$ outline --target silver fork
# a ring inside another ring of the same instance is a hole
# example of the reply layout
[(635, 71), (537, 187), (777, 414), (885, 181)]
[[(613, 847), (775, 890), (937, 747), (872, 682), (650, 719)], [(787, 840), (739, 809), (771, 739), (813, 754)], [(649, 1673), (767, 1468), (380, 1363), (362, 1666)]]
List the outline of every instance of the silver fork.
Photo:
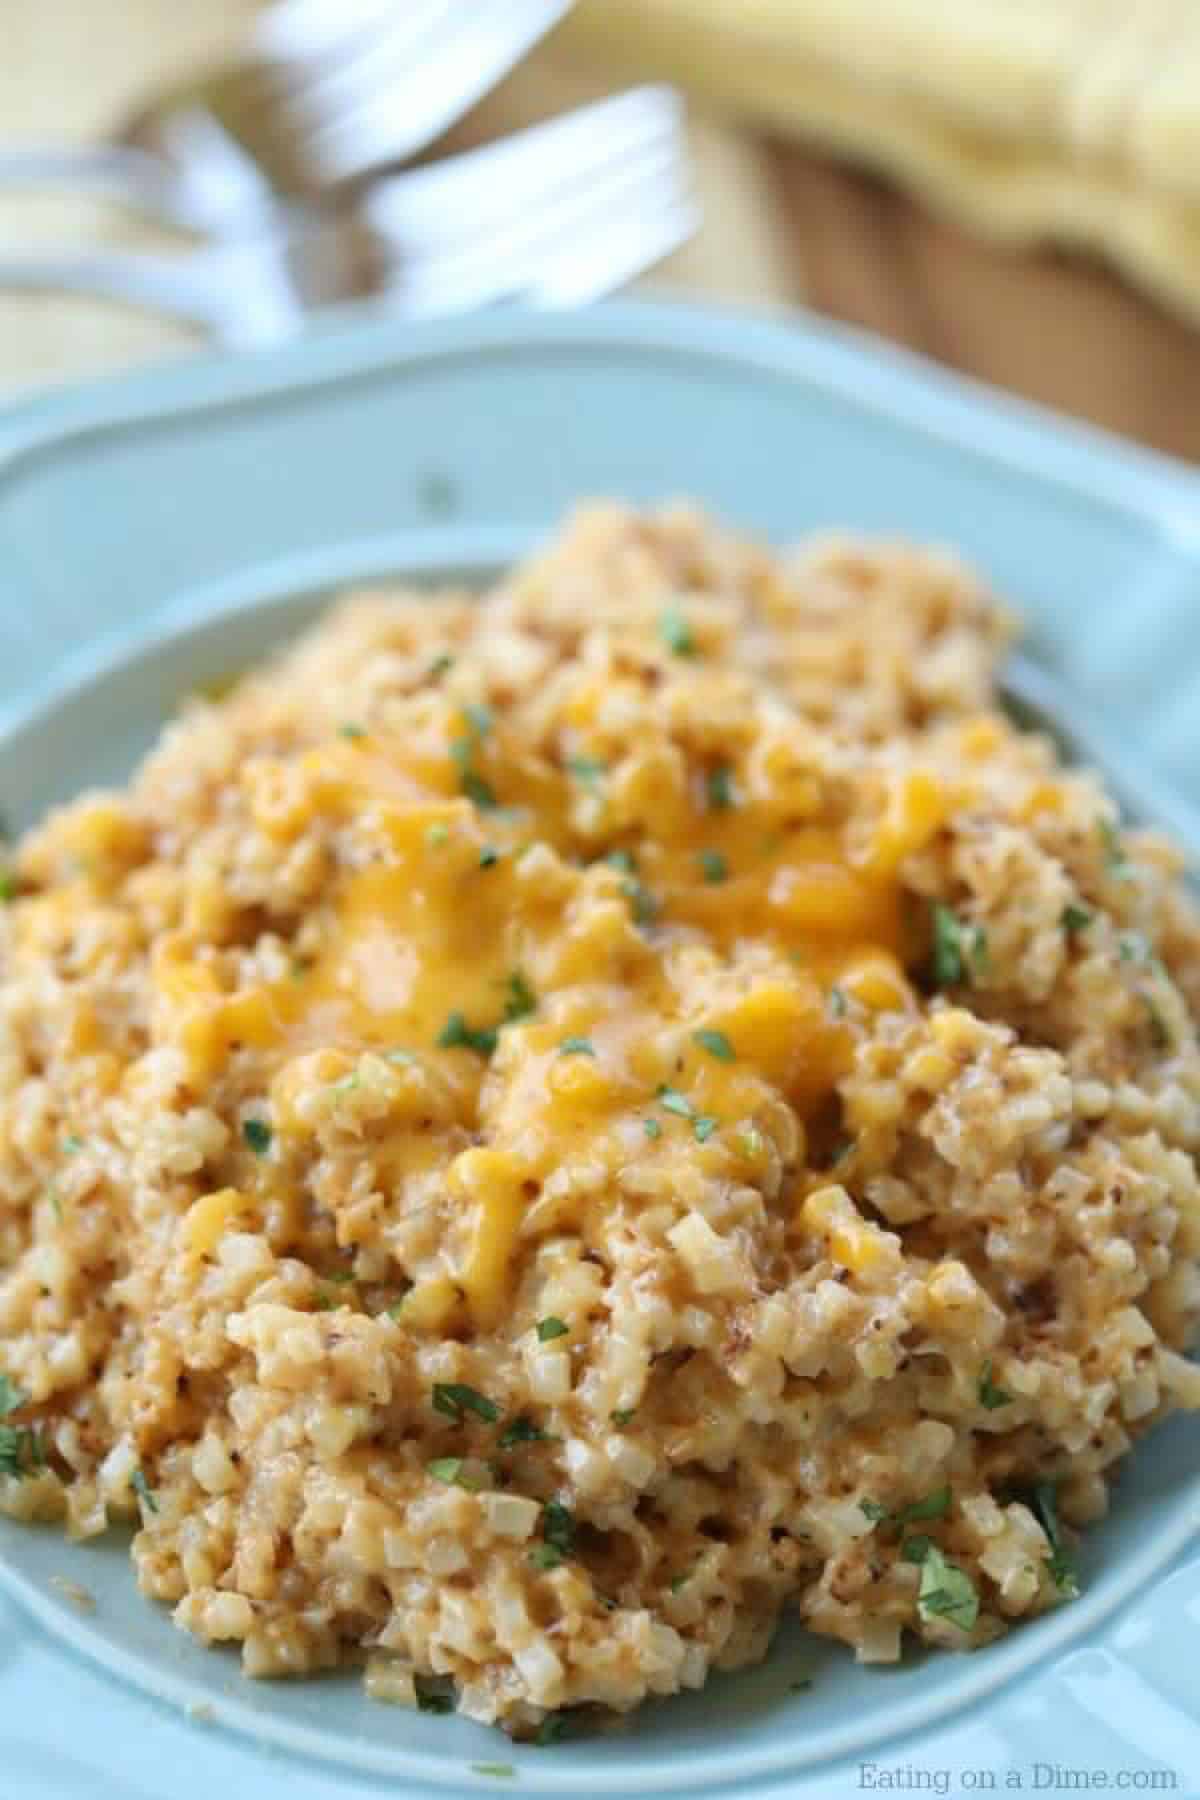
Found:
[[(0, 185), (68, 185), (85, 188), (134, 207), (169, 226), (221, 238), (261, 230), (278, 206), (261, 162), (285, 160), (317, 191), (405, 160), (434, 140), (492, 88), (567, 11), (573, 0), (473, 0), (471, 22), (464, 23), (462, 0), (282, 0), (259, 17), (250, 50), (272, 78), (255, 83), (254, 104), (240, 106), (234, 131), (218, 120), (204, 100), (171, 100), (139, 121), (136, 144), (0, 146)], [(253, 64), (210, 82), (214, 95), (253, 76)]]
[(120, 252), (0, 255), (0, 288), (87, 293), (201, 325), (228, 344), (247, 345), (279, 341), (297, 331), (310, 311), (369, 289), (382, 293), (392, 309), (415, 317), (454, 312), (517, 297), (545, 305), (583, 301), (610, 291), (684, 242), (698, 220), (690, 189), (680, 101), (670, 89), (649, 87), (614, 96), (499, 142), (381, 182), (350, 219), (284, 220), (272, 232), (175, 256)]

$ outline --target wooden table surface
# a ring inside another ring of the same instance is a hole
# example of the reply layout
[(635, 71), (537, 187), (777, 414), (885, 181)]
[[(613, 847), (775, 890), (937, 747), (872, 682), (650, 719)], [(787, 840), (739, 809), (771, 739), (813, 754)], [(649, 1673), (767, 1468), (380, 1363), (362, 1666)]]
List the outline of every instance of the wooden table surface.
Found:
[[(853, 322), (972, 374), (1192, 460), (1200, 460), (1200, 334), (1095, 263), (1048, 249), (1020, 254), (992, 247), (931, 216), (885, 182), (796, 145), (748, 133), (729, 121), (697, 116), (692, 135), (706, 222), (698, 238), (654, 277), (655, 285), (714, 298), (811, 308)], [(108, 129), (156, 88), (223, 54), (236, 42), (256, 0), (207, 0), (203, 8), (182, 8), (173, 0), (38, 0), (0, 0), (0, 120), (6, 133), (87, 135)], [(0, 391), (85, 376), (189, 349), (195, 340), (174, 327), (86, 302), (0, 295)], [(140, 238), (130, 221), (74, 197), (0, 197), (0, 251), (33, 241), (130, 242)], [(597, 80), (543, 59), (522, 70), (457, 136), (471, 142), (596, 92)]]

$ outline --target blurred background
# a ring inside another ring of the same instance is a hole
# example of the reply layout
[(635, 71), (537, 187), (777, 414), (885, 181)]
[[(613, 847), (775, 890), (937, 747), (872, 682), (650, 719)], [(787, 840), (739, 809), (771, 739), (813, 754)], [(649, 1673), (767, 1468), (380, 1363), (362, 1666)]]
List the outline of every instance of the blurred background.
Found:
[[(639, 286), (774, 307), (804, 307), (854, 323), (964, 371), (1186, 458), (1200, 458), (1200, 7), (1188, 0), (877, 0), (580, 0), (561, 26), (436, 151), (473, 144), (635, 79), (664, 76), (684, 89), (704, 224), (695, 238)], [(246, 43), (256, 0), (0, 0), (0, 132), (6, 140), (118, 136), (163, 95), (211, 94)], [(186, 352), (197, 342), (185, 328), (85, 300), (0, 293), (0, 396)], [(40, 244), (132, 245), (153, 242), (149, 226), (80, 194), (0, 191), (0, 252)], [(463, 29), (469, 31), (473, 0), (462, 0)]]

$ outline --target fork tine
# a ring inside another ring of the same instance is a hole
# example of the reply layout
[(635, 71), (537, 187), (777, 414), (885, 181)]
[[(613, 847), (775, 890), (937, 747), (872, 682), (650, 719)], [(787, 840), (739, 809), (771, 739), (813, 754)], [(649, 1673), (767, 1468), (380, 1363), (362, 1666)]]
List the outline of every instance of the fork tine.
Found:
[(331, 183), (350, 179), (389, 163), (401, 161), (440, 135), (508, 71), (565, 13), (573, 0), (476, 0), (468, 31), (458, 11), (438, 15), (419, 41), (419, 57), (406, 25), (402, 39), (388, 32), (329, 80), (297, 96), (297, 105), (307, 107), (315, 131), (308, 151), (316, 175)]
[(371, 32), (385, 25), (402, 22), (416, 33), (422, 29), (426, 17), (452, 4), (452, 0), (408, 0), (402, 11), (393, 0), (277, 0), (255, 20), (251, 39), (254, 50), (268, 61), (289, 67), (297, 73), (318, 66), (367, 40)]
[(363, 216), (385, 241), (411, 248), (462, 237), (468, 226), (541, 204), (547, 195), (566, 185), (575, 184), (641, 150), (659, 144), (682, 145), (682, 106), (678, 96), (666, 87), (643, 87), (582, 107), (566, 115), (441, 162), (378, 182), (363, 200)]
[(556, 205), (536, 214), (506, 221), (497, 229), (484, 232), (470, 245), (398, 268), (390, 290), (406, 306), (423, 311), (452, 310), (527, 291), (597, 245), (610, 231), (623, 230), (640, 215), (655, 218), (687, 208), (687, 176), (679, 158), (672, 151), (659, 151), (632, 159), (617, 172), (607, 172), (584, 189), (565, 192)]
[(681, 247), (694, 235), (701, 221), (700, 207), (690, 197), (673, 198), (661, 209), (627, 218), (624, 226), (592, 241), (590, 246), (573, 246), (569, 254), (564, 251), (557, 264), (549, 261), (528, 292), (527, 298), (535, 305), (552, 309), (585, 305), (619, 289)]

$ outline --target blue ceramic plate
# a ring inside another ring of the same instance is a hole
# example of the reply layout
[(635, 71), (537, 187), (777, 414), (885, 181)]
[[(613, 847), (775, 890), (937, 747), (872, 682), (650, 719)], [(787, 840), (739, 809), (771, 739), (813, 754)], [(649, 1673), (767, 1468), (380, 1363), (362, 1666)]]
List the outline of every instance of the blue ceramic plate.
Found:
[[(953, 541), (1027, 614), (1033, 651), (1089, 698), (1119, 745), (1200, 798), (1200, 484), (1190, 472), (1059, 423), (829, 330), (662, 307), (614, 307), (574, 317), (501, 316), (426, 328), (359, 320), (272, 356), (199, 362), (44, 401), (0, 418), (0, 809), (19, 825), (86, 783), (123, 775), (185, 690), (243, 664), (312, 614), (330, 585), (369, 574), (481, 575), (521, 551), (580, 495), (611, 494), (647, 502), (684, 494), (777, 539), (827, 523)], [(879, 1792), (1200, 1791), (1200, 1426), (1177, 1419), (1136, 1454), (1083, 1554), (1084, 1597), (975, 1656), (915, 1659), (895, 1671), (861, 1670), (841, 1650), (785, 1633), (765, 1667), (645, 1711), (620, 1733), (543, 1749), (518, 1746), (468, 1723), (369, 1704), (354, 1677), (278, 1686), (244, 1683), (232, 1658), (197, 1648), (136, 1592), (124, 1546), (70, 1547), (57, 1535), (0, 1523), (0, 1795), (48, 1800), (299, 1800), (389, 1793), (430, 1800), (501, 1789), (548, 1795), (830, 1796)], [(64, 1577), (91, 1590), (96, 1611), (82, 1616), (55, 1582)]]

